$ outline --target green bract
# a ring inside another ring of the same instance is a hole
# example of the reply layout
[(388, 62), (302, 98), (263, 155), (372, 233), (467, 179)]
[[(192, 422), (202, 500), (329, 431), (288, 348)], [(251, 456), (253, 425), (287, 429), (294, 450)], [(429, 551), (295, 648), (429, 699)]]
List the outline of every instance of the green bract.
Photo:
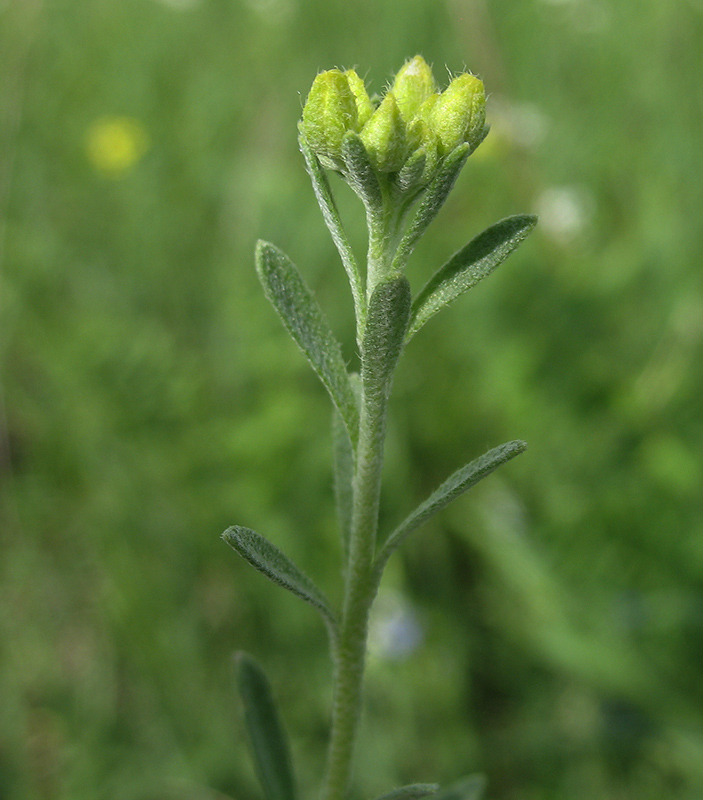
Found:
[(441, 160), (462, 144), (467, 143), (472, 153), (487, 134), (485, 119), (485, 93), (482, 81), (471, 74), (462, 74), (455, 78), (444, 92), (439, 93), (430, 67), (419, 54), (406, 62), (396, 75), (390, 88), (375, 107), (362, 80), (355, 71), (328, 70), (316, 77), (305, 104), (299, 130), (324, 167), (340, 172), (358, 192), (358, 179), (350, 174), (344, 158), (343, 141), (346, 134), (358, 133), (382, 188), (390, 188), (412, 197), (429, 184), (438, 172)]

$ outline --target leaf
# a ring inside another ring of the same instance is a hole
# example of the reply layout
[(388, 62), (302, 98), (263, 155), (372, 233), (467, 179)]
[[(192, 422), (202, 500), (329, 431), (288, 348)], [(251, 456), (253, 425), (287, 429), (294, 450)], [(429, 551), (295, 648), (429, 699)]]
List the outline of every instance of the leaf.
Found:
[(327, 176), (317, 157), (310, 148), (305, 138), (301, 135), (299, 139), (299, 145), (305, 160), (307, 171), (311, 179), (314, 191), (326, 225), (337, 249), (349, 279), (353, 296), (356, 316), (359, 331), (363, 330), (366, 308), (362, 282), (356, 261), (342, 224), (340, 216), (331, 190)]
[(325, 386), (344, 421), (352, 443), (355, 448), (358, 435), (358, 410), (339, 344), (328, 325), (321, 310), (293, 262), (282, 251), (271, 244), (260, 240), (256, 247), (256, 267), (267, 298), (276, 309), (286, 328), (303, 351)]
[(225, 531), (221, 537), (249, 563), (275, 583), (287, 589), (316, 608), (323, 615), (333, 637), (336, 633), (337, 625), (336, 618), (323, 594), (309, 577), (305, 574), (276, 547), (264, 537), (252, 530), (241, 526), (232, 526)]
[(235, 666), (239, 690), (245, 710), (245, 720), (257, 773), (263, 789), (266, 800), (296, 800), (296, 792), (288, 744), (278, 716), (268, 680), (258, 663), (252, 657), (242, 652), (235, 654)]
[(439, 784), (411, 784), (396, 789), (377, 798), (377, 800), (418, 800), (429, 795), (434, 795), (439, 789)]
[(382, 570), (389, 557), (412, 532), (458, 497), (494, 471), (500, 466), (526, 450), (527, 445), (524, 441), (516, 440), (504, 444), (489, 451), (452, 474), (430, 497), (418, 506), (385, 541), (377, 558), (377, 570)]
[(402, 350), (409, 317), (411, 300), (409, 283), (404, 276), (399, 276), (380, 284), (374, 289), (369, 304), (365, 336), (362, 345), (362, 372), (361, 377), (366, 399), (378, 403), (383, 403), (388, 399), (393, 374)]
[(437, 215), (452, 189), (456, 180), (468, 157), (470, 148), (468, 144), (464, 143), (449, 153), (442, 163), (437, 174), (428, 187), (420, 204), (413, 220), (400, 243), (392, 264), (393, 268), (399, 272), (403, 270), (417, 242)]
[(379, 211), (382, 206), (382, 192), (376, 173), (371, 163), (365, 147), (359, 135), (353, 132), (348, 132), (342, 142), (342, 156), (346, 169), (346, 176), (351, 187), (363, 201), (369, 213)]
[(486, 780), (483, 775), (478, 774), (461, 779), (447, 788), (442, 790), (435, 796), (435, 800), (481, 800), (486, 787)]
[(530, 215), (516, 215), (502, 220), (485, 230), (454, 255), (430, 280), (414, 300), (411, 320), (407, 336), (408, 340), (423, 326), (428, 319), (444, 306), (448, 304), (486, 277), (508, 257), (530, 233), (536, 225), (537, 217)]

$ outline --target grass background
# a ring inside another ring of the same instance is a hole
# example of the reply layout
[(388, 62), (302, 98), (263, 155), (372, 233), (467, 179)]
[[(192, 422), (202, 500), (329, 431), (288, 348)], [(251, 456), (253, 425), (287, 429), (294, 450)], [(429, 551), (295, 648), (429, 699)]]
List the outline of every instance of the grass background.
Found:
[[(327, 730), (331, 684), (323, 628), (312, 612), (249, 569), (218, 538), (230, 523), (249, 525), (275, 541), (337, 598), (340, 566), (329, 469), (328, 399), (256, 286), (252, 255), (257, 237), (277, 243), (300, 265), (354, 362), (350, 297), (296, 148), (296, 122), (313, 77), (320, 68), (356, 66), (377, 92), (407, 57), (422, 52), (439, 76), (468, 67), (486, 81), (493, 132), (467, 165), (452, 197), (414, 257), (408, 274), (416, 291), (443, 260), (488, 224), (512, 213), (539, 212), (540, 228), (491, 279), (433, 320), (409, 347), (396, 379), (382, 515), (386, 530), (464, 461), (509, 438), (525, 438), (531, 449), (428, 525), (391, 564), (376, 620), (354, 797), (373, 797), (405, 781), (450, 781), (477, 770), (488, 774), (490, 800), (695, 800), (703, 795), (703, 280), (703, 149), (703, 6), (699, 0), (524, 0), (357, 0), (5, 0), (0, 3), (0, 357), (2, 369), (0, 472), (0, 798), (163, 800), (258, 797), (233, 684), (231, 653), (246, 648), (265, 664), (283, 709), (304, 797), (317, 792)], [(344, 186), (335, 184), (354, 245), (363, 253), (363, 220)], [(112, 140), (94, 143), (105, 119), (118, 125)]]

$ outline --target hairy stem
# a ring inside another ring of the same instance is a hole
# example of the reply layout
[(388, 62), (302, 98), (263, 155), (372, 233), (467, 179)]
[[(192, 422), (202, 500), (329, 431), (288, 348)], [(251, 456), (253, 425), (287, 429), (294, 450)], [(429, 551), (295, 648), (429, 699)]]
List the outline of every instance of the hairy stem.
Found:
[(371, 396), (362, 390), (359, 439), (355, 476), (351, 535), (345, 599), (340, 629), (339, 644), (336, 652), (332, 727), (327, 766), (327, 774), (322, 795), (323, 800), (343, 800), (350, 780), (353, 752), (360, 712), (369, 612), (377, 587), (373, 569), (379, 505), (385, 431), (386, 397), (375, 393)]

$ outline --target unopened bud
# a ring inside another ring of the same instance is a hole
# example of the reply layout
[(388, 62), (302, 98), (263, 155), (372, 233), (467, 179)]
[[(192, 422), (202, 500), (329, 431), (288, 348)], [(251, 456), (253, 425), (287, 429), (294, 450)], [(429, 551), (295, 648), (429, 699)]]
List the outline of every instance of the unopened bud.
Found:
[(446, 90), (440, 95), (431, 111), (431, 125), (437, 136), (440, 155), (444, 156), (464, 142), (469, 142), (472, 151), (479, 145), (485, 135), (485, 94), (483, 83), (475, 76), (465, 73), (454, 79)]
[(321, 160), (325, 167), (338, 169), (341, 162), (341, 145), (344, 135), (351, 130), (358, 131), (360, 126), (356, 100), (347, 76), (337, 69), (319, 73), (313, 83), (304, 107), (300, 129), (311, 148)]
[(414, 116), (421, 105), (428, 97), (437, 90), (431, 69), (422, 57), (418, 55), (406, 62), (396, 75), (391, 91), (395, 97), (402, 116), (406, 123)]
[(381, 172), (393, 172), (401, 169), (407, 154), (407, 143), (405, 126), (393, 93), (389, 92), (363, 128), (360, 136), (374, 167)]

